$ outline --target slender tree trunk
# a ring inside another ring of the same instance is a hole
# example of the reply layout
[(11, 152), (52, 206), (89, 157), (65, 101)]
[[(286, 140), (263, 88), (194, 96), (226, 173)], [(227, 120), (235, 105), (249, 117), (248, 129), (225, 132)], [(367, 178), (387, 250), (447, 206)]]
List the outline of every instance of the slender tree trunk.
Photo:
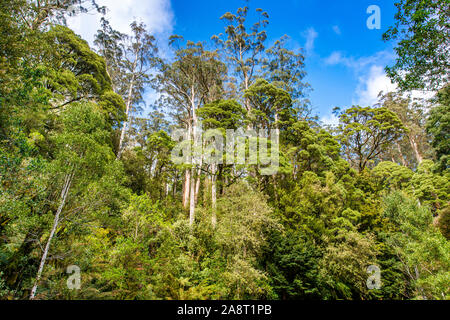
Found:
[(72, 182), (74, 176), (74, 172), (66, 175), (64, 185), (61, 194), (61, 201), (54, 219), (53, 227), (52, 228), (44, 250), (40, 263), (36, 278), (35, 283), (31, 291), (30, 300), (34, 300), (36, 293), (42, 274), (45, 265), (49, 250), (52, 239), (53, 238), (59, 223), (60, 219), (60, 215), (64, 207)]
[[(278, 121), (279, 117), (278, 114), (278, 110), (276, 110), (275, 113), (275, 129), (277, 148), (279, 145), (279, 139), (280, 133)], [(277, 182), (276, 175), (275, 172), (272, 176), (274, 188), (274, 192), (275, 202), (278, 203), (277, 186)], [(273, 157), (273, 154), (271, 154), (271, 157)], [(272, 151), (272, 147), (271, 145), (271, 149)]]
[(412, 148), (414, 152), (416, 159), (419, 165), (420, 164), (421, 164), (423, 160), (423, 159), (420, 153), (416, 142), (413, 136), (409, 136), (409, 140)]
[(123, 151), (123, 146), (126, 132), (129, 125), (130, 119), (129, 120), (131, 105), (132, 99), (132, 95), (134, 84), (134, 75), (133, 78), (130, 84), (128, 97), (126, 107), (126, 115), (127, 119), (122, 127), (118, 150), (117, 159), (120, 159)]
[[(190, 169), (186, 169), (185, 173), (185, 177), (183, 187), (183, 207), (186, 209), (188, 206), (190, 191), (191, 177), (191, 173)], [(188, 139), (191, 139), (192, 133), (192, 125), (189, 119), (188, 124)], [(192, 157), (190, 154), (189, 158), (192, 159)]]
[(169, 194), (170, 189), (170, 185), (168, 181), (166, 179), (165, 186), (165, 195), (166, 199)]
[(196, 205), (198, 202), (198, 197), (201, 181), (201, 164), (197, 171), (197, 177), (195, 187), (195, 195), (194, 197)]
[(212, 224), (213, 228), (215, 228), (217, 223), (216, 206), (216, 199), (217, 201), (216, 194), (216, 165), (212, 163), (211, 185), (211, 195), (212, 215)]
[(172, 194), (174, 199), (175, 199), (177, 187), (178, 181), (177, 173), (175, 173), (175, 176), (173, 181)]
[(190, 187), (191, 174), (190, 169), (186, 169), (185, 173), (185, 177), (183, 187), (183, 207), (186, 208), (187, 208), (188, 203), (189, 199)]
[(201, 180), (201, 171), (203, 164), (203, 155), (202, 153), (200, 160), (200, 164), (197, 170), (197, 177), (195, 189), (195, 202), (197, 205), (198, 201), (198, 196), (200, 188)]
[(139, 50), (137, 50), (135, 56), (135, 58), (132, 69), (132, 73), (133, 73), (129, 88), (126, 106), (126, 115), (127, 119), (122, 128), (117, 157), (117, 159), (120, 159), (123, 151), (123, 146), (126, 132), (128, 127), (130, 123), (131, 122), (129, 117), (130, 117), (131, 106), (133, 99), (133, 94), (134, 86), (136, 78), (136, 71), (138, 60)]
[[(398, 142), (395, 144), (397, 145), (397, 149), (399, 153), (401, 159), (402, 165), (406, 167), (408, 166), (403, 154), (403, 153), (400, 146)], [(395, 162), (394, 160), (393, 162)]]
[[(190, 204), (189, 209), (190, 207), (189, 214), (189, 222), (190, 226), (192, 226), (194, 222), (195, 218), (195, 183), (192, 181), (190, 191)], [(194, 179), (194, 168), (192, 168), (191, 171), (192, 180), (195, 180)]]
[(191, 91), (191, 112), (193, 124), (192, 125), (192, 129), (191, 134), (192, 132), (193, 145), (193, 149), (191, 173), (191, 179), (190, 192), (189, 221), (191, 227), (195, 220), (195, 193), (196, 189), (194, 177), (195, 173), (195, 165), (197, 165), (197, 118), (196, 113), (195, 92), (195, 88), (192, 84)]

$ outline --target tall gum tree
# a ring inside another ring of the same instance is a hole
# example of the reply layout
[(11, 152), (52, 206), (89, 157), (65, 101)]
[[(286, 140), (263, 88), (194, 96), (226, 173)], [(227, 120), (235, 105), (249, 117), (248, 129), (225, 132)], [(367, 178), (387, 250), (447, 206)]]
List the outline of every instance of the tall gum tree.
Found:
[[(219, 61), (216, 52), (206, 51), (201, 43), (194, 43), (190, 41), (186, 43), (185, 47), (181, 47), (183, 40), (181, 36), (171, 36), (170, 43), (175, 50), (175, 58), (173, 63), (162, 63), (160, 71), (157, 77), (158, 88), (162, 94), (160, 101), (161, 108), (170, 107), (172, 110), (171, 115), (177, 122), (187, 130), (189, 139), (193, 142), (194, 153), (198, 155), (198, 151), (202, 146), (198, 144), (199, 128), (199, 122), (197, 111), (201, 106), (220, 97), (220, 93), (222, 90), (222, 84), (226, 69), (225, 65)], [(190, 222), (191, 226), (194, 222), (195, 216), (195, 198), (198, 191), (199, 181), (195, 182), (195, 168), (199, 169), (202, 165), (202, 156), (197, 156), (192, 159), (191, 167), (185, 170), (185, 175), (183, 189), (183, 206), (186, 208), (189, 202)]]
[[(251, 26), (247, 26), (249, 7), (245, 6), (237, 10), (236, 14), (229, 12), (225, 13), (221, 18), (226, 24), (225, 32), (211, 37), (222, 49), (224, 54), (230, 65), (230, 71), (239, 79), (237, 87), (243, 91), (248, 90), (254, 80), (255, 76), (260, 70), (262, 58), (265, 48), (265, 42), (267, 38), (266, 28), (269, 22), (269, 15), (261, 9), (256, 9), (258, 16), (258, 21)], [(249, 101), (244, 97), (244, 105), (249, 113), (251, 109)]]
[(131, 25), (132, 32), (132, 36), (126, 36), (124, 40), (124, 58), (122, 62), (123, 68), (123, 75), (120, 80), (126, 84), (121, 93), (124, 98), (126, 106), (126, 115), (127, 119), (124, 123), (122, 127), (118, 146), (117, 159), (120, 159), (125, 146), (125, 140), (127, 131), (131, 125), (133, 108), (143, 100), (142, 95), (150, 79), (149, 72), (155, 65), (155, 56), (157, 49), (154, 43), (156, 39), (147, 32), (145, 24), (134, 21)]

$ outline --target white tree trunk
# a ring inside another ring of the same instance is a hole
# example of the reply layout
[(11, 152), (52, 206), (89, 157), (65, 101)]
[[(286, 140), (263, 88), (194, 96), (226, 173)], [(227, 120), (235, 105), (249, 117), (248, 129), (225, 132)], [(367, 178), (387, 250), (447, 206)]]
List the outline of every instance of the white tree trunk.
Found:
[(212, 214), (212, 224), (213, 228), (215, 228), (217, 223), (216, 204), (217, 197), (216, 194), (216, 164), (212, 164), (211, 184), (211, 194)]
[(136, 78), (136, 71), (138, 64), (138, 58), (140, 51), (138, 48), (135, 52), (135, 57), (132, 68), (132, 76), (129, 88), (126, 106), (126, 113), (127, 119), (122, 128), (121, 135), (119, 143), (119, 147), (118, 152), (117, 159), (120, 159), (123, 151), (123, 147), (125, 136), (127, 129), (130, 124), (131, 120), (129, 117), (130, 117), (131, 107), (133, 99), (133, 94), (134, 86)]
[[(183, 195), (183, 206), (185, 209), (187, 208), (190, 194), (191, 174), (191, 173), (190, 169), (186, 169), (185, 174), (184, 184)], [(190, 121), (188, 121), (188, 139), (191, 139), (192, 133), (192, 125)], [(190, 154), (189, 159), (191, 159), (191, 155)]]
[(194, 168), (192, 168), (191, 171), (192, 181), (190, 191), (190, 203), (189, 218), (189, 222), (190, 226), (192, 226), (194, 222), (195, 218), (195, 183), (193, 183), (194, 179)]
[(66, 175), (65, 182), (61, 194), (61, 202), (58, 208), (55, 216), (53, 225), (42, 256), (36, 278), (35, 283), (31, 291), (30, 300), (34, 300), (36, 293), (42, 274), (45, 265), (49, 250), (52, 239), (53, 238), (58, 226), (60, 218), (60, 215), (63, 209), (70, 189), (74, 174), (74, 171), (73, 173)]
[(190, 170), (188, 169), (186, 169), (185, 174), (184, 184), (183, 195), (183, 207), (186, 208), (188, 203), (190, 191)]
[(193, 139), (192, 161), (191, 162), (192, 165), (191, 170), (191, 183), (190, 190), (189, 223), (191, 227), (195, 220), (195, 179), (194, 175), (195, 175), (194, 167), (197, 163), (197, 118), (196, 114), (195, 89), (194, 85), (192, 85), (191, 90), (191, 108), (192, 122), (193, 120), (192, 127), (192, 134), (191, 138)]
[(201, 179), (201, 163), (197, 171), (197, 178), (195, 186), (195, 194), (194, 198), (195, 200), (195, 204), (199, 203), (198, 202), (198, 196), (200, 187)]
[[(396, 143), (397, 147), (397, 149), (399, 153), (401, 159), (402, 165), (406, 167), (408, 166), (403, 154), (403, 153), (399, 144), (400, 143)], [(394, 160), (393, 162), (395, 162)]]
[(129, 125), (130, 119), (129, 119), (132, 100), (132, 96), (134, 85), (134, 74), (132, 80), (130, 84), (129, 90), (126, 107), (126, 115), (127, 119), (122, 127), (118, 150), (117, 159), (120, 159), (123, 151), (123, 146), (126, 132)]
[(420, 164), (421, 164), (423, 160), (423, 159), (418, 149), (417, 143), (416, 142), (413, 136), (409, 136), (409, 140), (412, 148), (414, 152), (416, 159), (419, 165)]

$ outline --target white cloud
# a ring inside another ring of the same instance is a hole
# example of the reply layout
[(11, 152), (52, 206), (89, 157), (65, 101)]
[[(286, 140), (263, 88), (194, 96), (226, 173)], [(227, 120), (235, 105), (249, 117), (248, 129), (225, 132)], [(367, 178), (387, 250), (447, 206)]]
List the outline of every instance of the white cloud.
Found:
[(305, 49), (308, 54), (312, 54), (315, 45), (315, 41), (319, 34), (316, 31), (313, 27), (309, 27), (303, 34), (303, 36), (306, 38)]
[(339, 123), (339, 119), (336, 115), (332, 114), (328, 114), (320, 118), (320, 120), (323, 124), (331, 126), (337, 126)]
[(354, 96), (352, 100), (352, 104), (363, 106), (372, 106), (378, 102), (378, 96), (380, 92), (386, 93), (397, 90), (396, 85), (392, 83), (385, 73), (383, 66), (387, 65), (394, 57), (392, 52), (386, 51), (380, 51), (371, 56), (355, 58), (351, 56), (347, 56), (341, 52), (336, 51), (331, 53), (328, 57), (323, 60), (324, 64), (329, 66), (342, 65), (352, 70), (357, 78), (358, 79), (358, 83), (355, 89)]
[[(130, 33), (130, 23), (134, 20), (145, 23), (149, 31), (156, 36), (165, 35), (172, 32), (174, 24), (174, 15), (171, 6), (170, 0), (147, 0), (143, 1), (139, 0), (97, 0), (97, 4), (108, 7), (106, 17), (110, 22), (113, 28), (124, 33)], [(96, 13), (80, 14), (73, 18), (68, 19), (68, 24), (76, 33), (80, 35), (92, 45), (96, 33), (100, 26), (101, 15)]]
[(341, 31), (338, 25), (333, 25), (335, 26), (332, 26), (333, 31), (338, 35), (341, 35)]
[[(359, 77), (359, 81), (352, 104), (363, 106), (373, 106), (379, 101), (378, 97), (381, 92), (385, 94), (389, 92), (394, 92), (398, 90), (397, 84), (392, 83), (385, 73), (383, 66), (379, 65), (372, 65), (366, 75)], [(409, 97), (416, 100), (420, 100), (424, 103), (435, 96), (435, 92), (415, 90), (403, 93), (402, 96), (406, 98)]]
[(382, 66), (376, 65), (372, 65), (369, 70), (368, 74), (360, 77), (358, 86), (355, 92), (355, 97), (352, 103), (358, 105), (365, 107), (366, 106), (372, 106), (378, 102), (378, 96), (380, 92), (386, 93), (396, 91), (397, 87), (386, 75)]
[(375, 64), (380, 65), (380, 64), (384, 65), (391, 61), (394, 57), (392, 53), (387, 51), (382, 51), (378, 52), (371, 56), (365, 57), (356, 58), (347, 56), (339, 51), (334, 51), (326, 58), (322, 60), (325, 65), (343, 65), (353, 70), (357, 73), (366, 70), (370, 66)]
[[(130, 34), (131, 32), (130, 24), (134, 20), (145, 23), (148, 31), (157, 38), (160, 56), (165, 57), (170, 55), (167, 45), (167, 38), (173, 31), (175, 20), (170, 0), (96, 0), (100, 6), (106, 6), (107, 10), (106, 17), (109, 21), (113, 29), (115, 29), (123, 33)], [(88, 41), (91, 46), (93, 46), (94, 37), (100, 27), (100, 22), (102, 15), (95, 13), (88, 13), (86, 14), (81, 14), (73, 18), (68, 18), (68, 26), (71, 28), (84, 39)], [(151, 107), (159, 96), (153, 89), (147, 88), (144, 97), (146, 105), (142, 107), (144, 108), (142, 115), (146, 116), (151, 111)]]

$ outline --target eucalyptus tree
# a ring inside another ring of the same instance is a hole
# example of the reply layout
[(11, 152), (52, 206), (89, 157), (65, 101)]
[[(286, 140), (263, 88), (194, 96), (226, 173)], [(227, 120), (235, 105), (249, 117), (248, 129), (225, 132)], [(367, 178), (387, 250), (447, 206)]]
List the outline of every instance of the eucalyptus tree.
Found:
[[(393, 112), (398, 116), (402, 123), (407, 129), (404, 139), (407, 143), (402, 143), (402, 141), (398, 141), (395, 143), (395, 147), (400, 157), (402, 164), (405, 165), (409, 162), (412, 162), (418, 165), (423, 161), (424, 156), (429, 149), (428, 138), (425, 128), (427, 116), (427, 110), (422, 105), (410, 98), (401, 96), (399, 93), (392, 92), (382, 96), (380, 104)], [(402, 150), (410, 151), (405, 154)], [(408, 160), (412, 158), (416, 160), (414, 161)], [(412, 156), (408, 157), (409, 152)]]
[[(198, 132), (199, 124), (197, 110), (204, 104), (215, 100), (219, 98), (222, 91), (222, 84), (226, 69), (225, 65), (218, 60), (217, 52), (213, 52), (205, 50), (202, 43), (194, 43), (189, 40), (184, 48), (181, 47), (182, 37), (178, 36), (171, 36), (170, 43), (175, 50), (175, 58), (173, 63), (162, 63), (160, 71), (157, 77), (157, 84), (160, 91), (162, 93), (160, 103), (162, 107), (171, 109), (171, 116), (188, 131), (186, 138), (190, 141), (194, 141), (194, 148), (196, 149), (200, 147), (197, 142), (200, 132)], [(194, 157), (188, 156), (191, 161), (190, 168), (185, 168), (185, 174), (183, 192), (183, 206), (186, 207), (189, 201), (190, 205), (190, 222), (192, 226), (194, 221), (195, 199), (195, 195), (198, 189), (194, 181), (195, 172), (193, 167), (201, 168), (202, 164), (202, 157)]]
[(359, 171), (363, 171), (368, 164), (378, 159), (378, 157), (390, 144), (395, 143), (405, 134), (406, 129), (396, 114), (384, 107), (376, 108), (355, 106), (348, 109), (339, 116), (339, 139), (342, 145), (345, 156)]
[[(209, 103), (198, 109), (198, 114), (204, 130), (213, 129), (212, 133), (222, 137), (222, 139), (226, 139), (227, 130), (236, 130), (244, 126), (246, 119), (246, 110), (239, 103), (234, 100), (225, 100), (222, 99)], [(217, 198), (217, 184), (219, 184), (220, 192), (221, 194), (224, 190), (225, 179), (230, 178), (231, 169), (234, 165), (227, 163), (227, 156), (222, 153), (215, 156), (214, 159), (220, 159), (219, 163), (211, 163), (208, 172), (210, 174), (211, 186), (211, 194), (212, 224), (215, 228), (217, 221), (217, 214), (216, 210)], [(216, 150), (213, 145), (212, 149), (207, 150), (212, 153), (224, 151), (222, 150)]]
[(124, 42), (126, 35), (112, 28), (109, 21), (103, 17), (101, 19), (101, 28), (97, 32), (94, 42), (98, 52), (106, 61), (106, 70), (112, 82), (112, 87), (114, 92), (122, 92), (124, 84), (122, 80), (123, 74), (123, 63), (125, 52)]
[(291, 97), (293, 105), (296, 111), (296, 115), (298, 119), (305, 120), (310, 116), (311, 111), (309, 106), (309, 102), (306, 97), (310, 85), (303, 81), (306, 75), (305, 66), (305, 57), (301, 51), (296, 52), (287, 48), (289, 37), (285, 35), (279, 39), (269, 48), (265, 52), (265, 56), (262, 62), (263, 77), (274, 85), (288, 92)]
[[(222, 49), (230, 65), (230, 70), (238, 80), (238, 88), (243, 91), (248, 90), (261, 68), (262, 58), (265, 48), (265, 42), (267, 38), (266, 28), (269, 22), (269, 17), (267, 13), (261, 9), (256, 9), (258, 16), (258, 21), (251, 26), (248, 26), (248, 17), (249, 7), (245, 6), (237, 10), (236, 14), (229, 12), (225, 13), (221, 18), (226, 24), (225, 32), (211, 37)], [(251, 108), (248, 99), (244, 98), (244, 105), (249, 113)]]
[(450, 167), (450, 85), (448, 85), (438, 92), (438, 105), (431, 110), (429, 119), (428, 119), (426, 127), (427, 132), (432, 135), (432, 139), (431, 144), (434, 149), (438, 161), (437, 165), (438, 171), (447, 171)]
[(52, 96), (50, 100), (53, 109), (61, 109), (74, 102), (87, 101), (95, 101), (106, 100), (116, 105), (116, 110), (109, 110), (112, 121), (120, 121), (122, 104), (120, 97), (112, 91), (111, 81), (108, 75), (105, 60), (90, 49), (88, 43), (75, 34), (72, 30), (63, 26), (52, 26), (49, 31), (43, 34), (43, 42), (39, 52), (35, 57), (36, 63), (43, 72), (42, 80), (44, 86)]
[(106, 7), (98, 5), (97, 1), (93, 0), (25, 0), (27, 8), (27, 10), (23, 10), (20, 15), (24, 22), (30, 29), (37, 30), (42, 27), (46, 27), (53, 22), (56, 22), (65, 25), (67, 17), (74, 16), (81, 13), (86, 13), (92, 11), (96, 11), (103, 14), (106, 12)]
[[(150, 80), (150, 71), (155, 67), (157, 48), (155, 44), (155, 38), (147, 32), (145, 24), (134, 21), (131, 24), (132, 35), (123, 37), (123, 59), (120, 64), (121, 74), (116, 78), (119, 83), (115, 83), (117, 88), (124, 99), (126, 106), (126, 120), (122, 126), (117, 152), (117, 157), (119, 160), (124, 149), (127, 131), (131, 124), (133, 111), (137, 109), (138, 105), (143, 102), (143, 94)], [(113, 66), (118, 63), (115, 61), (110, 61), (109, 65)], [(120, 37), (120, 35), (111, 31), (112, 36)], [(112, 56), (112, 60), (118, 57)]]

